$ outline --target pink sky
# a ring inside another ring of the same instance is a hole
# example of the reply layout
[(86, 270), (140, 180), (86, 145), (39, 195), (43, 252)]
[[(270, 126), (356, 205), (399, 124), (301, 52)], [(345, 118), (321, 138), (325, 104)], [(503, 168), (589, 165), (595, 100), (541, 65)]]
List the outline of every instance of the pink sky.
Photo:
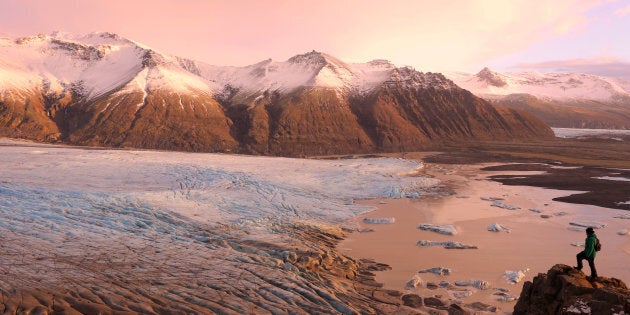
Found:
[(624, 68), (630, 77), (630, 42), (626, 38), (630, 25), (630, 3), (626, 1), (594, 0), (512, 1), (505, 0), (385, 1), (350, 0), (346, 1), (252, 0), (211, 1), (207, 0), (88, 0), (0, 0), (0, 35), (14, 37), (42, 33), (47, 34), (57, 30), (80, 34), (96, 31), (109, 31), (145, 44), (163, 52), (220, 65), (248, 65), (268, 58), (283, 60), (300, 53), (313, 50), (325, 52), (349, 62), (363, 62), (375, 59), (387, 59), (399, 65), (410, 65), (421, 71), (444, 71), (453, 70), (476, 71), (487, 65), (499, 70), (532, 69), (554, 71), (556, 65), (566, 67), (579, 61), (582, 69), (592, 69), (583, 64), (612, 66), (606, 60)]

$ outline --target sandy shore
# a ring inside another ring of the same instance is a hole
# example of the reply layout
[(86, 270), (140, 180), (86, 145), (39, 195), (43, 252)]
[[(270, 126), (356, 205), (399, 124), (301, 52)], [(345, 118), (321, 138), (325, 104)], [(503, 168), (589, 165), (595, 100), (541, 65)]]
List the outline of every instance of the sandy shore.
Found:
[[(507, 289), (509, 295), (518, 296), (523, 283), (512, 284), (503, 276), (506, 271), (526, 270), (524, 281), (530, 280), (539, 273), (545, 272), (556, 263), (575, 265), (575, 256), (581, 249), (570, 244), (584, 241), (585, 233), (574, 229), (570, 222), (600, 222), (608, 225), (596, 231), (605, 247), (596, 260), (598, 272), (602, 276), (618, 278), (630, 284), (630, 271), (625, 263), (630, 257), (630, 236), (616, 234), (620, 229), (630, 229), (630, 220), (613, 217), (620, 215), (630, 215), (627, 211), (610, 209), (587, 205), (578, 205), (552, 201), (555, 197), (567, 195), (567, 191), (552, 190), (534, 187), (503, 185), (484, 178), (503, 173), (479, 171), (484, 165), (447, 165), (427, 164), (424, 176), (434, 176), (455, 190), (456, 194), (451, 196), (431, 196), (418, 199), (399, 199), (371, 200), (362, 202), (378, 209), (353, 219), (360, 229), (369, 228), (374, 232), (354, 232), (337, 247), (341, 252), (356, 258), (371, 258), (391, 266), (392, 270), (377, 273), (377, 281), (384, 283), (386, 288), (405, 291), (405, 284), (416, 275), (425, 283), (412, 291), (424, 297), (435, 296), (465, 303), (479, 301), (499, 307), (503, 311), (510, 312), (516, 303), (501, 301), (498, 288)], [(426, 283), (466, 281), (472, 279), (489, 281), (493, 289), (483, 290), (472, 287), (458, 287), (428, 289)], [(418, 240), (444, 241), (451, 240), (478, 246), (478, 249), (446, 249), (439, 247), (416, 247)], [(452, 236), (416, 229), (420, 223), (453, 224), (458, 228), (458, 234)], [(492, 202), (480, 198), (494, 197), (503, 198), (503, 204), (518, 206), (520, 210), (508, 210), (492, 206)], [(369, 224), (361, 222), (365, 217), (374, 218), (394, 217), (397, 221), (392, 224)], [(417, 271), (435, 267), (451, 268), (452, 273), (446, 277)], [(496, 222), (510, 229), (510, 233), (487, 231), (487, 226)], [(468, 290), (469, 297), (456, 296), (458, 290)], [(513, 175), (518, 172), (502, 172)], [(585, 274), (590, 273), (586, 265)], [(540, 213), (528, 210), (537, 209)]]

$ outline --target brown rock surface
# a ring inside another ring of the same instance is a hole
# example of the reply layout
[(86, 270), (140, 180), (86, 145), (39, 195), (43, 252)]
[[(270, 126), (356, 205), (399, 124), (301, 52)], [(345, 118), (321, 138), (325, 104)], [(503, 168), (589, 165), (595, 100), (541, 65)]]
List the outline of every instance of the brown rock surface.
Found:
[(231, 121), (227, 118), (218, 102), (211, 97), (200, 92), (185, 94), (177, 94), (162, 89), (148, 90), (145, 98), (142, 90), (137, 89), (123, 94), (114, 93), (92, 101), (78, 101), (71, 104), (56, 117), (61, 123), (66, 142), (76, 144), (115, 147), (128, 147), (201, 152), (219, 152), (234, 149), (237, 145), (230, 132)]
[(584, 100), (547, 100), (527, 94), (511, 94), (501, 98), (497, 98), (490, 100), (495, 104), (526, 111), (534, 115), (553, 127), (576, 128), (611, 129), (626, 129), (630, 128), (630, 109), (623, 103), (627, 104), (628, 100), (608, 101)]
[(622, 312), (630, 313), (630, 291), (622, 281), (614, 278), (601, 277), (594, 279), (587, 277), (581, 272), (567, 265), (558, 264), (554, 266), (545, 274), (540, 274), (534, 278), (532, 282), (528, 281), (523, 286), (520, 298), (515, 306), (513, 314), (618, 314)]

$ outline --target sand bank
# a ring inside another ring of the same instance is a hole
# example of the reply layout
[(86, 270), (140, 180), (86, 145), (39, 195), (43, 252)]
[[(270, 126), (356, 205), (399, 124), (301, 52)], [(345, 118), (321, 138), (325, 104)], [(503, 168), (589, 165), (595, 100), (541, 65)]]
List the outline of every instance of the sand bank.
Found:
[[(545, 272), (556, 263), (575, 265), (575, 255), (583, 249), (570, 244), (584, 241), (585, 233), (577, 230), (570, 222), (601, 222), (607, 224), (606, 228), (595, 230), (605, 247), (596, 259), (599, 275), (618, 278), (630, 284), (630, 271), (626, 263), (630, 257), (630, 236), (617, 234), (618, 230), (630, 228), (630, 220), (613, 217), (629, 212), (586, 205), (578, 205), (552, 201), (556, 197), (566, 195), (571, 192), (523, 186), (506, 186), (484, 178), (503, 173), (480, 171), (481, 165), (444, 165), (428, 164), (424, 176), (434, 176), (455, 190), (455, 194), (450, 196), (426, 196), (419, 199), (391, 199), (362, 201), (363, 204), (374, 206), (376, 210), (353, 219), (360, 229), (370, 228), (373, 232), (353, 233), (337, 247), (342, 252), (356, 258), (371, 258), (391, 266), (392, 270), (377, 273), (377, 281), (384, 283), (386, 288), (405, 291), (405, 284), (416, 275), (422, 279), (423, 285), (411, 290), (424, 297), (438, 295), (445, 299), (459, 300), (464, 303), (479, 301), (500, 307), (504, 311), (511, 311), (515, 302), (500, 301), (499, 288), (509, 290), (508, 295), (519, 296), (523, 283), (512, 284), (505, 277), (505, 271), (526, 271), (524, 281), (530, 280), (538, 273)], [(490, 282), (493, 289), (483, 290), (472, 287), (459, 287), (428, 289), (426, 283), (467, 281), (472, 279)], [(439, 247), (416, 247), (418, 240), (445, 241), (451, 240), (478, 246), (478, 249), (446, 249)], [(417, 229), (420, 223), (453, 224), (459, 229), (457, 235), (445, 235)], [(433, 267), (451, 268), (451, 274), (446, 276), (416, 272)], [(395, 217), (395, 224), (369, 224), (362, 221), (366, 217), (375, 218)], [(517, 211), (494, 206), (492, 201), (482, 200), (489, 198), (502, 198), (501, 204), (520, 207)], [(489, 232), (487, 226), (496, 222), (508, 228), (510, 232)], [(459, 289), (471, 291), (459, 293)], [(589, 274), (588, 267), (583, 270)]]

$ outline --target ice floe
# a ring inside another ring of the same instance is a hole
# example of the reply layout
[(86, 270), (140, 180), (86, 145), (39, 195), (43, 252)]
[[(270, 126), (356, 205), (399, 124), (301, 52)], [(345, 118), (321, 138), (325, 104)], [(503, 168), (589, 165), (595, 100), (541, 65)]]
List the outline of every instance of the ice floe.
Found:
[(541, 213), (542, 211), (542, 210), (534, 208), (530, 208), (529, 211), (537, 213)]
[(491, 206), (500, 208), (508, 210), (517, 210), (521, 209), (520, 207), (515, 205), (511, 205), (505, 204), (500, 201), (494, 201), (491, 205)]
[(515, 205), (511, 205), (505, 204), (502, 202), (506, 199), (499, 197), (480, 197), (481, 200), (488, 201), (492, 202), (491, 206), (492, 206), (508, 210), (518, 210), (522, 208), (520, 207)]
[(374, 232), (374, 229), (370, 228), (357, 228), (356, 231), (360, 233), (363, 233)]
[(490, 289), (492, 286), (490, 282), (484, 280), (472, 279), (470, 280), (456, 281), (453, 283), (457, 286), (461, 286), (465, 287), (466, 286), (470, 286), (478, 289), (485, 290)]
[(418, 271), (418, 273), (432, 273), (437, 275), (446, 276), (451, 274), (451, 269), (442, 267), (433, 267), (435, 268), (431, 268)]
[(513, 271), (508, 270), (504, 272), (504, 277), (509, 283), (514, 284), (518, 283), (523, 279), (526, 277), (525, 273), (529, 271), (531, 269), (527, 268), (526, 269)]
[(628, 229), (623, 229), (621, 230), (620, 230), (616, 233), (619, 235), (627, 235), (629, 233)]
[(487, 228), (488, 231), (499, 232), (504, 231), (502, 232), (510, 233), (510, 229), (496, 222), (490, 224)]
[(568, 224), (575, 226), (582, 227), (584, 228), (591, 227), (594, 229), (599, 229), (604, 228), (608, 225), (606, 223), (598, 222), (578, 221), (572, 221)]
[[(615, 216), (613, 218), (623, 219), (630, 220), (630, 214), (623, 214)], [(630, 204), (630, 200), (628, 203)]]
[(470, 290), (451, 290), (447, 292), (454, 298), (459, 299), (471, 296), (474, 292)]
[(474, 245), (465, 244), (460, 242), (450, 241), (437, 241), (421, 240), (417, 242), (417, 246), (422, 247), (430, 247), (437, 246), (442, 247), (446, 249), (477, 249), (478, 247)]
[(584, 232), (586, 228), (585, 227), (575, 226), (570, 226), (566, 229), (573, 231)]
[(584, 247), (584, 242), (582, 241), (578, 241), (580, 242), (575, 242), (569, 243), (573, 246), (578, 247)]
[(450, 224), (446, 225), (437, 225), (426, 223), (422, 223), (424, 224), (420, 224), (417, 228), (422, 230), (435, 232), (440, 234), (451, 235), (455, 235), (458, 233), (457, 228), (453, 225)]
[(376, 224), (390, 224), (395, 223), (395, 218), (393, 217), (389, 218), (365, 218), (364, 217), (363, 222), (367, 223)]

